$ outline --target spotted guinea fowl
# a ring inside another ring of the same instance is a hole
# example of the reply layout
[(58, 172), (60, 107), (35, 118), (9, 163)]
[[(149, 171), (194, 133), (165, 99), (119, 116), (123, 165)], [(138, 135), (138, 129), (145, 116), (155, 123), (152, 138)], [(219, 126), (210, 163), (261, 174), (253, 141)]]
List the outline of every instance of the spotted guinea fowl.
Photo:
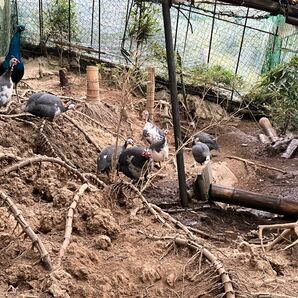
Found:
[(206, 161), (210, 160), (211, 159), (211, 155), (210, 150), (207, 144), (200, 142), (198, 138), (195, 138), (194, 143), (192, 147), (192, 153), (194, 158), (196, 162), (200, 163), (201, 165)]
[(161, 162), (167, 160), (169, 155), (169, 151), (166, 135), (164, 135), (160, 141), (156, 142), (151, 144), (149, 148), (152, 152), (152, 157), (153, 161), (158, 162), (159, 162), (159, 166), (161, 167)]
[(197, 137), (198, 141), (199, 141), (205, 144), (209, 147), (210, 150), (219, 150), (220, 148), (215, 137), (207, 133), (203, 132), (200, 132), (194, 135), (194, 139), (196, 139)]
[(10, 65), (10, 62), (11, 58), (15, 58), (19, 60), (19, 64), (15, 66), (12, 73), (12, 81), (15, 85), (16, 94), (18, 99), (17, 85), (22, 78), (23, 78), (24, 72), (24, 64), (22, 58), (20, 46), (20, 42), (21, 32), (25, 31), (25, 26), (21, 25), (16, 26), (16, 31), (11, 40), (9, 50), (5, 58), (5, 60), (1, 63), (0, 68), (0, 75), (2, 74), (9, 69)]
[(41, 117), (47, 118), (52, 121), (59, 115), (62, 113), (66, 112), (67, 110), (74, 109), (75, 105), (72, 103), (65, 107), (59, 97), (56, 96), (52, 94), (46, 93), (36, 93), (32, 95), (31, 95), (27, 103), (24, 111), (32, 114), (36, 116)]
[(146, 122), (145, 123), (143, 130), (143, 136), (150, 145), (157, 142), (162, 140), (162, 139), (165, 134), (160, 128), (153, 124), (149, 117), (150, 116), (148, 111), (146, 109), (143, 113), (143, 116)]
[(13, 69), (19, 62), (19, 60), (15, 58), (13, 58), (10, 60), (9, 67), (0, 77), (0, 107), (4, 106), (5, 107), (9, 102), (11, 98), (13, 90), (13, 84), (11, 76), (12, 74)]
[[(117, 145), (112, 145), (103, 149), (99, 155), (97, 161), (97, 170), (102, 173), (106, 173), (108, 177), (110, 172), (112, 168), (112, 159), (115, 152), (116, 146)], [(133, 145), (133, 140), (130, 138), (128, 138), (123, 145), (118, 147), (117, 149), (117, 153), (116, 160), (118, 162), (119, 155), (126, 149), (128, 145)]]
[(150, 149), (138, 146), (133, 146), (135, 147), (130, 147), (126, 149), (120, 154), (118, 162), (118, 170), (124, 174), (128, 177), (132, 179), (139, 180), (139, 177), (140, 179), (143, 173), (145, 180), (147, 180), (147, 176), (149, 171), (149, 165), (151, 158), (152, 154)]

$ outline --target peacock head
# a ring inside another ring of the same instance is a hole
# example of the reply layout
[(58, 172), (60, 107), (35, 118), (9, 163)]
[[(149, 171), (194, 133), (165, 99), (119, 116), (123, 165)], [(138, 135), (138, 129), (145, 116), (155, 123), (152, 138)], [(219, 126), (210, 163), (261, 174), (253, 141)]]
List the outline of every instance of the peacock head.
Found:
[(21, 32), (25, 30), (25, 26), (23, 25), (17, 25), (16, 30), (16, 32)]
[(13, 56), (11, 56), (10, 65), (11, 70), (13, 67), (19, 63), (21, 62), (19, 60)]

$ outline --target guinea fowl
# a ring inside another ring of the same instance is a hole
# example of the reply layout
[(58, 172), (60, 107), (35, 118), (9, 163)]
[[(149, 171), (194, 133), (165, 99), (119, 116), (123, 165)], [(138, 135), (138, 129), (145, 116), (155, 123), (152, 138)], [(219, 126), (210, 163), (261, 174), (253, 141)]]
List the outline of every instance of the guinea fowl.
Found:
[(12, 79), (11, 77), (14, 66), (18, 64), (19, 62), (19, 60), (15, 58), (12, 58), (9, 63), (9, 67), (0, 77), (0, 107), (4, 106), (5, 107), (9, 102), (11, 98), (13, 90), (13, 84)]
[(146, 109), (143, 113), (143, 117), (144, 117), (146, 122), (145, 123), (143, 130), (143, 136), (150, 145), (157, 142), (161, 141), (165, 135), (165, 134), (161, 129), (154, 125), (150, 119), (149, 118), (149, 113)]
[(200, 142), (198, 138), (195, 138), (194, 143), (192, 147), (192, 153), (194, 158), (196, 162), (200, 163), (201, 165), (206, 161), (210, 160), (211, 159), (211, 155), (210, 150), (207, 144)]
[(157, 142), (151, 144), (149, 148), (152, 152), (152, 157), (153, 161), (158, 162), (159, 162), (159, 167), (160, 165), (161, 167), (160, 162), (164, 161), (168, 159), (169, 151), (168, 145), (167, 141), (166, 136), (163, 136), (161, 140)]
[(28, 101), (24, 111), (32, 114), (36, 116), (41, 117), (47, 118), (51, 121), (54, 121), (55, 118), (62, 113), (66, 112), (67, 110), (74, 109), (75, 105), (72, 103), (65, 107), (59, 97), (56, 96), (52, 94), (46, 93), (36, 93), (32, 95), (31, 95)]
[[(102, 173), (106, 173), (108, 177), (110, 172), (112, 168), (112, 159), (116, 149), (116, 145), (112, 145), (103, 149), (99, 155), (97, 161), (97, 170)], [(116, 158), (117, 162), (120, 154), (126, 149), (129, 144), (133, 146), (133, 140), (130, 138), (128, 138), (123, 145), (118, 147), (117, 150), (117, 154)]]
[(10, 62), (11, 58), (15, 58), (19, 60), (19, 64), (14, 67), (11, 77), (12, 81), (15, 85), (16, 94), (18, 99), (17, 85), (22, 78), (23, 78), (24, 72), (24, 64), (22, 60), (21, 53), (20, 44), (20, 40), (21, 32), (25, 30), (25, 26), (21, 25), (16, 26), (16, 31), (11, 40), (9, 50), (5, 58), (5, 60), (1, 63), (0, 68), (0, 75), (6, 72), (10, 67)]
[(210, 150), (219, 150), (219, 146), (216, 140), (216, 138), (209, 134), (204, 132), (200, 132), (193, 136), (195, 140), (197, 137), (198, 141), (199, 141), (205, 144), (209, 147)]
[(133, 147), (127, 148), (120, 154), (118, 162), (118, 170), (124, 174), (128, 177), (132, 179), (139, 180), (141, 177), (143, 173), (146, 181), (149, 170), (149, 165), (151, 158), (152, 154), (150, 149), (142, 147), (136, 146), (137, 147)]

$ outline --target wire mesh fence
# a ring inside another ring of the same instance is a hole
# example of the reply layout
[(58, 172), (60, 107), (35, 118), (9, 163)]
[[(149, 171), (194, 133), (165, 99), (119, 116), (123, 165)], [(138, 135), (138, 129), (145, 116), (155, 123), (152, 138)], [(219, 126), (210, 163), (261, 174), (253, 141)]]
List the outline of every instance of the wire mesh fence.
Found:
[[(83, 53), (90, 54), (105, 61), (122, 64), (129, 60), (134, 60), (133, 53), (142, 53), (138, 59), (146, 63), (154, 63), (157, 74), (163, 74), (165, 70), (163, 61), (164, 39), (163, 22), (160, 3), (137, 0), (41, 0), (12, 0), (12, 15), (13, 22), (26, 25), (27, 30), (24, 36), (25, 41), (34, 45), (44, 43), (48, 45), (59, 40), (61, 44), (70, 48), (77, 48)], [(240, 76), (248, 87), (255, 83), (262, 73), (279, 63), (288, 61), (298, 52), (298, 30), (293, 26), (285, 25), (283, 18), (270, 16), (268, 13), (242, 7), (236, 7), (217, 1), (204, 1), (194, 7), (176, 3), (171, 10), (173, 35), (176, 50), (181, 57), (183, 68), (188, 69), (207, 64), (211, 66), (218, 65), (231, 72)], [(147, 12), (149, 5), (152, 13), (147, 19), (155, 22), (148, 37), (142, 42), (132, 34), (133, 29), (138, 30), (144, 23), (141, 14)], [(51, 26), (57, 28), (56, 35), (48, 33)], [(142, 4), (145, 9), (141, 11)]]

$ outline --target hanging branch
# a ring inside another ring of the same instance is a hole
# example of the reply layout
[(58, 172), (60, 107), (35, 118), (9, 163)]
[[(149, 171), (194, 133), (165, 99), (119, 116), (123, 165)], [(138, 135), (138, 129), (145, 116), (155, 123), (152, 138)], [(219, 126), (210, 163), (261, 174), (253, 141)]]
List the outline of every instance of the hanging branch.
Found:
[(62, 259), (65, 253), (70, 242), (70, 239), (72, 231), (72, 225), (74, 213), (80, 198), (89, 187), (86, 183), (81, 186), (79, 190), (75, 195), (73, 199), (73, 201), (69, 208), (67, 216), (66, 223), (64, 241), (60, 249), (57, 263), (57, 267), (58, 269), (61, 265)]
[(27, 223), (22, 215), (20, 209), (19, 211), (11, 198), (1, 191), (0, 192), (0, 196), (4, 201), (8, 208), (8, 211), (12, 213), (15, 219), (20, 225), (27, 236), (31, 239), (33, 246), (35, 246), (39, 252), (41, 257), (41, 261), (42, 261), (46, 269), (46, 270), (51, 271), (52, 269), (52, 264), (49, 255), (42, 242), (32, 229)]
[(88, 134), (83, 128), (70, 117), (64, 113), (63, 116), (65, 118), (70, 122), (79, 130), (83, 133), (87, 140), (96, 147), (97, 151), (101, 152), (101, 149)]

